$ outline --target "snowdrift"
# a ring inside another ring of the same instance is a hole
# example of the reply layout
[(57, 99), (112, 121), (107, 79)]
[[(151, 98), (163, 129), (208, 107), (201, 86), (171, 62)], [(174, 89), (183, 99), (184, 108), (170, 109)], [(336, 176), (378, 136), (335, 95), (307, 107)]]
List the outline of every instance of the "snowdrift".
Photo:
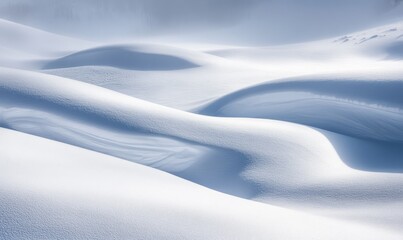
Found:
[(36, 137), (0, 128), (0, 143), (2, 147), (0, 154), (0, 183), (2, 223), (0, 227), (0, 237), (5, 239), (60, 238), (66, 239), (87, 238), (95, 239), (112, 238), (128, 238), (155, 239), (168, 237), (174, 239), (246, 239), (253, 235), (255, 239), (266, 239), (268, 235), (278, 239), (301, 239), (301, 234), (310, 238), (338, 239), (343, 238), (361, 238), (363, 232), (370, 235), (367, 239), (399, 239), (399, 236), (391, 231), (371, 228), (359, 225), (312, 216), (281, 208), (244, 200), (221, 194), (153, 169), (82, 149)]
[(208, 115), (232, 117), (246, 117), (275, 119), (299, 123), (355, 137), (399, 143), (403, 143), (403, 94), (403, 81), (400, 77), (403, 72), (399, 72), (393, 77), (382, 76), (380, 80), (376, 76), (368, 78), (357, 76), (334, 78), (334, 76), (314, 76), (310, 78), (305, 77), (293, 79), (270, 82), (241, 90), (225, 96), (202, 108), (199, 112)]
[(127, 46), (111, 46), (107, 47), (102, 47), (78, 52), (52, 61), (45, 64), (44, 69), (63, 68), (82, 66), (107, 66), (125, 69), (147, 71), (177, 70), (197, 67), (197, 65), (184, 59), (179, 58), (175, 56), (142, 52), (131, 49)]
[[(400, 189), (401, 176), (382, 173), (359, 172), (348, 167), (343, 161), (329, 138), (346, 141), (345, 137), (286, 122), (248, 119), (238, 119), (206, 117), (153, 104), (92, 85), (53, 76), (17, 70), (2, 69), (0, 81), (2, 114), (1, 126), (33, 134), (120, 157), (167, 171), (220, 191), (246, 198), (250, 198), (265, 202), (279, 202), (284, 206), (320, 204), (325, 208), (331, 208), (337, 200), (337, 207), (348, 206), (354, 194), (354, 200), (366, 204), (370, 198), (373, 205), (378, 207), (386, 199), (402, 199), (403, 193)], [(360, 146), (369, 147), (359, 141), (350, 150)], [(154, 146), (147, 152), (151, 142)]]

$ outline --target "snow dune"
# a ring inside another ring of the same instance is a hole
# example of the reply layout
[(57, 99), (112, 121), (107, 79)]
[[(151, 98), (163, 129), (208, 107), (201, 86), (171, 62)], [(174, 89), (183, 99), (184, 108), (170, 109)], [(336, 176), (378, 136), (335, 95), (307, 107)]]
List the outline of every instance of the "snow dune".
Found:
[(135, 51), (135, 49), (131, 49), (127, 46), (111, 46), (107, 47), (102, 47), (83, 51), (72, 54), (50, 62), (45, 64), (44, 69), (63, 68), (82, 66), (107, 66), (125, 69), (146, 71), (157, 70), (177, 70), (197, 67), (197, 65), (184, 59), (173, 56)]
[[(191, 111), (202, 104), (237, 90), (248, 87), (254, 84), (286, 78), (284, 77), (318, 74), (334, 74), (339, 75), (340, 70), (355, 78), (359, 78), (363, 71), (368, 72), (362, 77), (367, 78), (372, 74), (378, 75), (382, 72), (399, 72), (401, 65), (396, 61), (378, 61), (391, 58), (389, 48), (398, 44), (397, 38), (402, 32), (403, 26), (401, 22), (396, 23), (346, 35), (346, 36), (309, 43), (263, 47), (235, 48), (224, 47), (202, 53), (191, 49), (191, 44), (185, 49), (181, 46), (171, 47), (158, 44), (149, 44), (103, 45), (76, 52), (71, 52), (61, 57), (42, 61), (42, 68), (50, 68), (41, 71), (46, 73), (82, 81), (100, 86), (132, 96), (168, 106)], [(180, 62), (174, 61), (178, 71), (167, 71), (173, 63), (164, 60), (168, 55), (170, 59), (182, 59), (185, 65), (176, 65)], [(149, 55), (140, 65), (135, 55), (139, 54), (143, 58), (143, 53)], [(121, 64), (121, 59), (134, 59), (129, 63)], [(368, 39), (377, 34), (377, 38), (360, 43), (363, 39)], [(393, 51), (396, 58), (399, 51)]]
[[(2, 114), (1, 126), (72, 144), (161, 169), (214, 189), (240, 197), (296, 208), (309, 209), (311, 205), (321, 206), (320, 214), (324, 214), (331, 209), (338, 208), (340, 213), (351, 213), (347, 210), (351, 204), (371, 205), (367, 209), (378, 209), (391, 200), (399, 202), (403, 197), (400, 186), (403, 179), (400, 175), (391, 175), (387, 173), (372, 173), (356, 171), (350, 168), (344, 163), (330, 139), (346, 141), (345, 137), (286, 122), (266, 120), (219, 118), (198, 115), (153, 104), (89, 84), (48, 75), (18, 70), (2, 69), (0, 81)], [(365, 142), (352, 139), (353, 146), (367, 146)], [(381, 226), (385, 225), (386, 218), (376, 220)], [(348, 151), (344, 154), (351, 157), (352, 153)], [(154, 145), (149, 152), (150, 142)], [(372, 220), (364, 213), (364, 218)], [(395, 153), (400, 153), (399, 147)]]
[(0, 209), (2, 213), (1, 238), (8, 239), (56, 238), (71, 239), (83, 238), (98, 239), (110, 238), (117, 239), (137, 238), (146, 239), (158, 239), (168, 237), (175, 239), (246, 239), (252, 236), (256, 239), (266, 239), (268, 235), (278, 239), (299, 239), (302, 234), (312, 239), (320, 239), (361, 238), (363, 232), (369, 235), (365, 239), (399, 239), (398, 235), (390, 231), (373, 229), (365, 226), (327, 219), (241, 199), (218, 193), (156, 170), (97, 153), (36, 137), (0, 128), (0, 143), (2, 147), (0, 166), (0, 184), (1, 202)]
[(212, 102), (200, 110), (200, 113), (217, 116), (265, 118), (282, 120), (299, 123), (351, 136), (399, 143), (403, 143), (403, 94), (403, 80), (400, 76), (403, 72), (399, 72), (392, 76), (383, 75), (380, 80), (375, 76), (342, 76), (338, 78), (333, 76), (314, 76), (310, 78), (305, 77), (265, 83), (232, 93)]

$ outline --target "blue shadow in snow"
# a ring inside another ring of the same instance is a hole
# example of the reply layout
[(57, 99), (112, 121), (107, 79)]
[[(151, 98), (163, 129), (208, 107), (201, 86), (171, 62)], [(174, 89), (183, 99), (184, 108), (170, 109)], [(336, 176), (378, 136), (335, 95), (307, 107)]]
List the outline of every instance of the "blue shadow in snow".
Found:
[(316, 129), (325, 135), (331, 143), (338, 154), (345, 164), (352, 168), (365, 171), (397, 173), (403, 173), (403, 144), (381, 141), (356, 138)]

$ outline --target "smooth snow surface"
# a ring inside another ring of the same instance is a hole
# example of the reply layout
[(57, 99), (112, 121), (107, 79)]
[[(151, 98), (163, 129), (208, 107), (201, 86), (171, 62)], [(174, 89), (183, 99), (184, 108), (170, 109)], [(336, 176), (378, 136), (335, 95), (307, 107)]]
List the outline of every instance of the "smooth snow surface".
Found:
[(0, 95), (0, 239), (307, 239), (403, 239), (403, 41), (402, 2), (389, 0), (353, 1), (248, 1), (171, 1), (105, 1), (66, 1), (58, 3), (49, 0), (31, 1), (18, 0), (0, 2)]
[(59, 238), (68, 239), (103, 239), (107, 238), (120, 239), (159, 239), (168, 237), (174, 239), (248, 239), (251, 235), (255, 239), (265, 239), (268, 235), (281, 239), (300, 239), (301, 235), (316, 239), (360, 238), (363, 232), (369, 235), (368, 239), (399, 239), (398, 234), (385, 230), (372, 229), (365, 226), (308, 215), (298, 212), (237, 198), (207, 189), (168, 174), (153, 169), (82, 149), (36, 137), (0, 128), (1, 137), (0, 142), (4, 148), (1, 153), (1, 196), (2, 204), (0, 208), (2, 214), (1, 237), (5, 239)]

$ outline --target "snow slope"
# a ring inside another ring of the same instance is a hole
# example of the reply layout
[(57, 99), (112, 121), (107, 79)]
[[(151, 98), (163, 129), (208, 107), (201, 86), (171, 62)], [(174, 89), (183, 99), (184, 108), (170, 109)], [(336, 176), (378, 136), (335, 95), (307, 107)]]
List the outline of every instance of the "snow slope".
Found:
[(1, 35), (0, 42), (2, 53), (0, 56), (0, 62), (2, 66), (16, 67), (21, 68), (36, 68), (37, 64), (32, 64), (32, 61), (41, 58), (53, 58), (71, 51), (76, 51), (79, 49), (91, 46), (92, 44), (86, 41), (66, 37), (46, 32), (33, 28), (12, 22), (0, 18), (0, 31)]
[(256, 239), (266, 239), (269, 235), (276, 239), (299, 239), (302, 234), (312, 239), (321, 239), (360, 238), (366, 233), (366, 239), (399, 239), (398, 235), (390, 231), (318, 217), (240, 199), (212, 191), (162, 172), (118, 159), (44, 139), (0, 128), (1, 157), (0, 184), (2, 221), (0, 235), (2, 239), (62, 238), (67, 239), (87, 238), (94, 239), (126, 239), (130, 238), (153, 239), (169, 238), (176, 239), (244, 239), (252, 237)]

